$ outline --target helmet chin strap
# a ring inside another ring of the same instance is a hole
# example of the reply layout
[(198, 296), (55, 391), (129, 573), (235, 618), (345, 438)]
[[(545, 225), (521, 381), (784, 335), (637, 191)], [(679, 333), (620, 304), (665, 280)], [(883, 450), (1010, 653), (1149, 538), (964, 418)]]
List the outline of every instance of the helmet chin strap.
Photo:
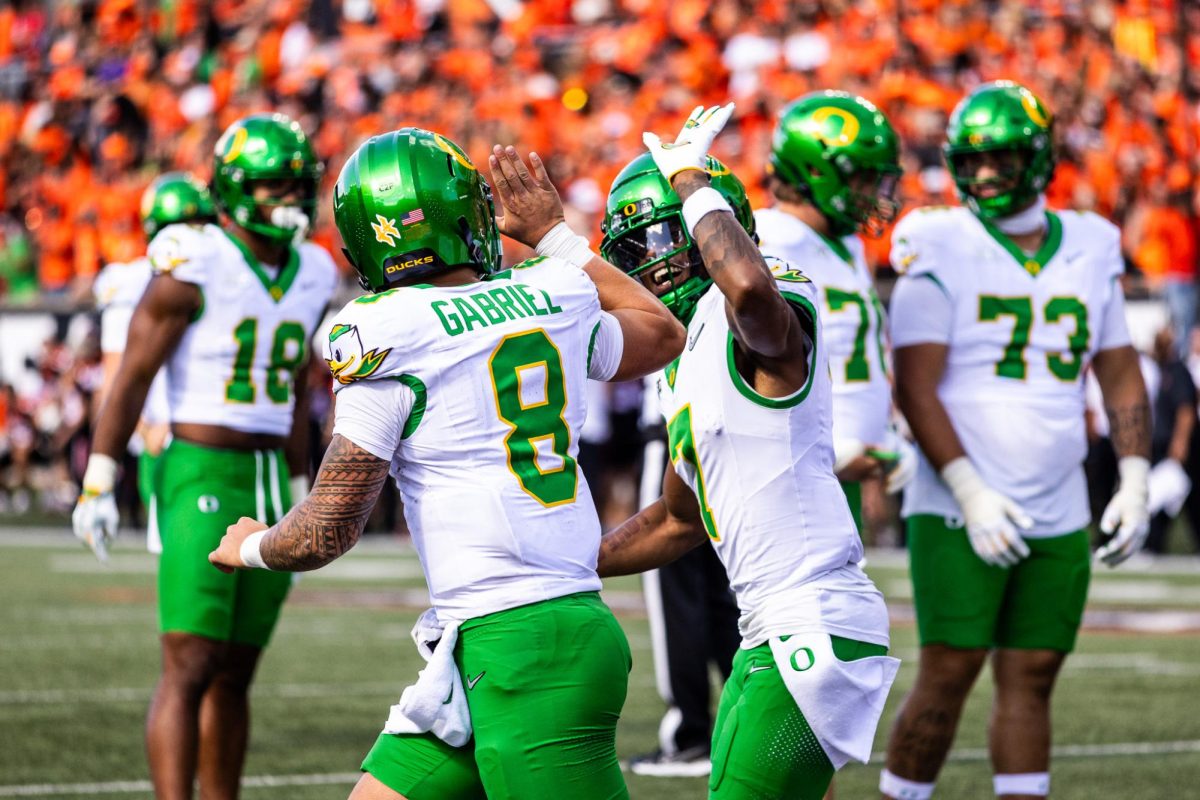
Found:
[(991, 223), (1003, 233), (1012, 236), (1019, 236), (1037, 233), (1043, 230), (1046, 226), (1046, 202), (1044, 194), (1039, 194), (1035, 202), (1027, 208), (1013, 215), (994, 219)]
[(274, 226), (285, 230), (290, 229), (294, 231), (293, 242), (298, 244), (305, 238), (311, 221), (301, 208), (294, 206), (278, 206), (271, 210), (270, 223)]

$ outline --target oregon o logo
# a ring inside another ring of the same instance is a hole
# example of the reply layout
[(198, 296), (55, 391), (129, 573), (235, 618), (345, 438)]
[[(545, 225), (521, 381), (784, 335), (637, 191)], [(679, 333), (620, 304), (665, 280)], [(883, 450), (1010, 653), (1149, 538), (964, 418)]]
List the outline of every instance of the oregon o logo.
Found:
[(228, 164), (235, 160), (242, 152), (248, 139), (249, 134), (247, 129), (243, 127), (236, 130), (229, 147), (225, 153), (222, 160), (222, 164)]
[(452, 144), (439, 134), (434, 133), (433, 138), (438, 148), (450, 155), (463, 167), (472, 171), (477, 171), (472, 162)]
[(1020, 93), (1021, 103), (1023, 108), (1034, 123), (1040, 127), (1046, 128), (1049, 124), (1049, 119), (1038, 106), (1037, 100), (1031, 92), (1023, 89)]
[[(813, 113), (812, 120), (822, 127), (816, 133), (817, 138), (831, 146), (846, 146), (851, 144), (858, 138), (860, 131), (860, 122), (849, 112), (840, 108), (830, 106), (820, 108)], [(840, 132), (833, 136), (829, 131), (829, 121), (832, 117), (841, 120)]]
[[(812, 667), (816, 661), (812, 650), (807, 647), (803, 647), (793, 653), (790, 658), (790, 663), (793, 669), (799, 672), (806, 671)], [(798, 657), (803, 654), (804, 663), (802, 664), (798, 661)]]
[(638, 205), (632, 202), (625, 205), (622, 209), (622, 214), (627, 217), (633, 216), (637, 211)]
[(199, 510), (203, 513), (216, 513), (220, 507), (219, 501), (214, 495), (203, 495), (198, 498), (197, 505)]

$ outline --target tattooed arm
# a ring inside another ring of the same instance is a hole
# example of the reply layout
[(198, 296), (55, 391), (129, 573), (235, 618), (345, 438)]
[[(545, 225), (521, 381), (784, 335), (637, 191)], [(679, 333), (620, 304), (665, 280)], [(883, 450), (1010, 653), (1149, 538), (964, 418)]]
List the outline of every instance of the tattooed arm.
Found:
[(335, 434), (323, 460), (315, 484), (307, 498), (270, 529), (255, 520), (244, 518), (230, 527), (217, 549), (209, 557), (210, 562), (226, 572), (254, 565), (246, 563), (241, 554), (242, 543), (251, 535), (265, 531), (258, 546), (262, 561), (268, 569), (283, 571), (308, 571), (324, 566), (349, 550), (358, 540), (388, 475), (389, 463), (362, 449), (345, 437)]
[[(795, 310), (782, 296), (758, 246), (730, 212), (707, 213), (695, 226), (694, 236), (706, 269), (725, 297), (727, 318), (740, 349), (753, 363), (752, 367), (746, 366), (744, 372), (766, 372), (767, 386), (754, 386), (765, 395), (789, 394), (799, 389), (807, 379), (808, 368), (802, 323)], [(671, 185), (684, 202), (697, 191), (710, 185), (709, 175), (703, 171), (690, 169), (674, 175)]]
[(1099, 351), (1094, 357), (1093, 367), (1102, 392), (1111, 430), (1110, 436), (1117, 457), (1138, 456), (1149, 459), (1151, 438), (1151, 421), (1149, 403), (1136, 352), (1132, 346), (1124, 346)]
[(695, 496), (669, 465), (664, 480), (664, 496), (603, 537), (598, 560), (597, 570), (601, 577), (638, 573), (670, 563), (705, 541), (706, 537)]

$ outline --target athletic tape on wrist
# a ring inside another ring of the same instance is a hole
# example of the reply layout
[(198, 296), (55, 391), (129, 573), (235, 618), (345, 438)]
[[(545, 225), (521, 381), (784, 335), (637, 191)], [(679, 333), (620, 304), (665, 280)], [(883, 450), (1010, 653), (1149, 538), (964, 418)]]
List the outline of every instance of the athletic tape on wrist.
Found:
[(534, 250), (539, 256), (560, 258), (580, 268), (584, 267), (594, 256), (587, 238), (574, 232), (565, 221), (557, 224), (541, 238)]
[(923, 783), (908, 780), (895, 775), (886, 769), (881, 772), (879, 786), (880, 792), (896, 800), (930, 800), (934, 790), (935, 782)]
[(99, 494), (113, 491), (118, 469), (118, 464), (114, 459), (106, 455), (98, 453), (92, 453), (89, 458), (82, 481), (83, 491)]
[(1043, 772), (1039, 773), (1007, 774), (997, 774), (993, 776), (994, 793), (999, 797), (1006, 795), (1024, 795), (1045, 797), (1049, 795), (1050, 781), (1049, 773)]
[(682, 213), (687, 231), (693, 237), (695, 227), (703, 217), (712, 212), (717, 211), (733, 212), (733, 210), (725, 199), (717, 190), (710, 187), (704, 187), (691, 194), (683, 204)]
[(270, 569), (263, 561), (260, 548), (262, 540), (271, 530), (267, 529), (250, 535), (241, 543), (239, 555), (244, 564), (248, 567), (268, 570)]

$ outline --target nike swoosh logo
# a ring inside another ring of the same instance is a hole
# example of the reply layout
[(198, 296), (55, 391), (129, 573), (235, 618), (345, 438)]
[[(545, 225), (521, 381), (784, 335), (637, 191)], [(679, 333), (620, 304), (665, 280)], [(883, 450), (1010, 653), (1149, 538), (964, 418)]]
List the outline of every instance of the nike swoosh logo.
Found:
[(468, 680), (468, 690), (473, 690), (474, 687), (478, 682), (486, 673), (486, 671), (481, 671), (477, 676)]
[(701, 323), (694, 336), (693, 335), (688, 343), (687, 348), (690, 352), (693, 349), (696, 343), (706, 324), (707, 323)]
[(753, 667), (748, 670), (748, 674), (756, 673), (755, 672), (774, 668), (772, 665), (762, 665)]

